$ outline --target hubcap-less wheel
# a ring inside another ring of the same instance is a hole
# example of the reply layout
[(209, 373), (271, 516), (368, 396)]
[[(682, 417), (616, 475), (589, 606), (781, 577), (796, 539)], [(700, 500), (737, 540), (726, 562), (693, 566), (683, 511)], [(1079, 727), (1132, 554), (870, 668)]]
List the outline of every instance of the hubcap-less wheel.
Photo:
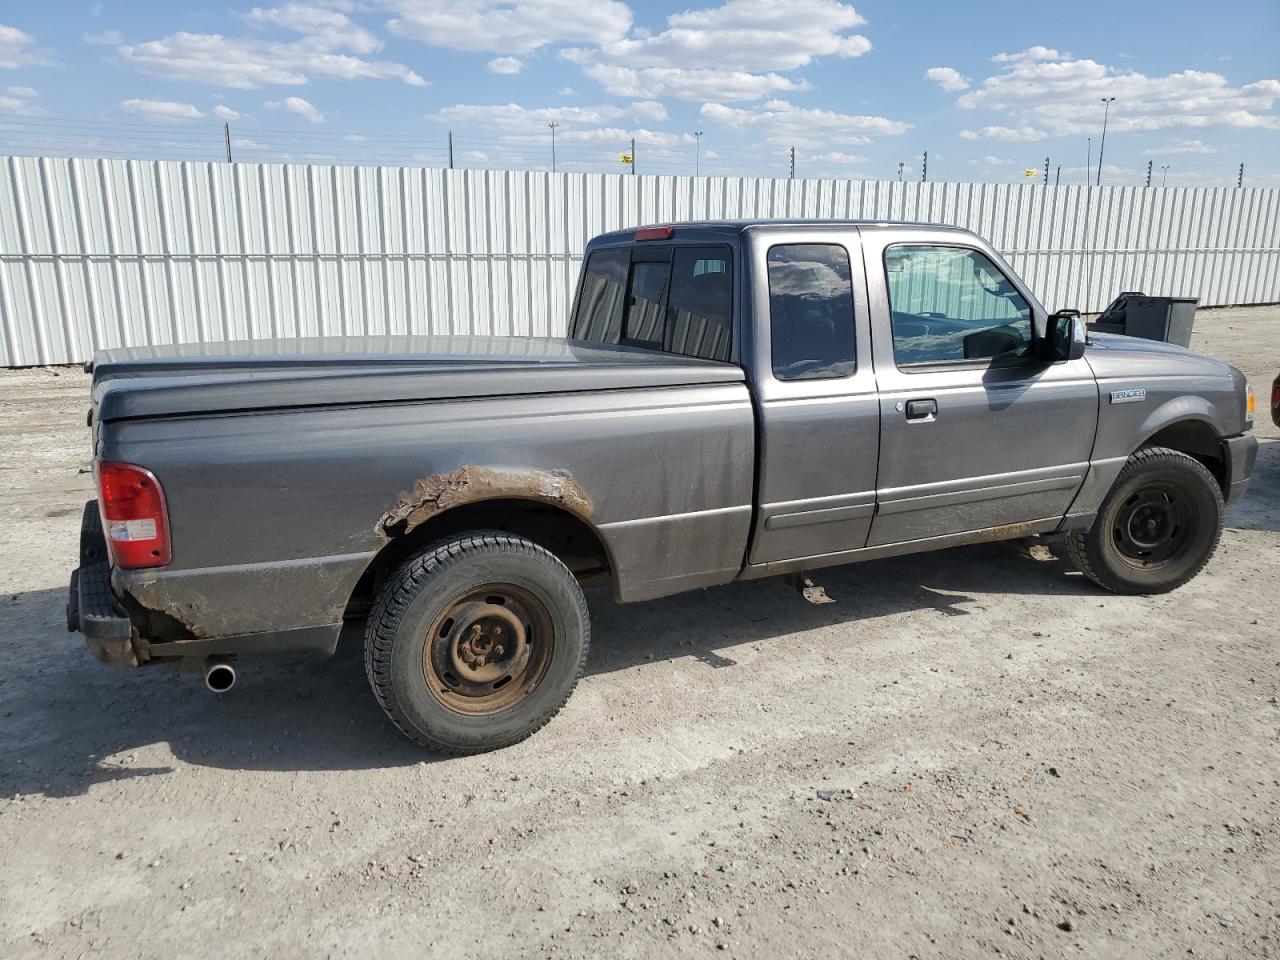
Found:
[(468, 716), (490, 715), (517, 703), (533, 690), (544, 675), (554, 653), (555, 637), (552, 619), (544, 604), (529, 591), (511, 584), (486, 584), (451, 603), (435, 620), (424, 639), (422, 661), (424, 675), (432, 695), (449, 710)]
[(1161, 483), (1145, 486), (1132, 493), (1116, 512), (1113, 527), (1114, 542), (1121, 556), (1127, 563), (1143, 569), (1166, 564), (1176, 558), (1193, 538), (1196, 530), (1196, 510), (1186, 490), (1178, 485)]
[(1161, 447), (1145, 447), (1131, 455), (1099, 508), (1096, 520), (1090, 529), (1070, 531), (1065, 542), (1075, 565), (1090, 579), (1109, 590), (1124, 594), (1155, 594), (1175, 589), (1196, 575), (1212, 556), (1222, 531), (1223, 496), (1217, 479), (1204, 464), (1184, 453)]

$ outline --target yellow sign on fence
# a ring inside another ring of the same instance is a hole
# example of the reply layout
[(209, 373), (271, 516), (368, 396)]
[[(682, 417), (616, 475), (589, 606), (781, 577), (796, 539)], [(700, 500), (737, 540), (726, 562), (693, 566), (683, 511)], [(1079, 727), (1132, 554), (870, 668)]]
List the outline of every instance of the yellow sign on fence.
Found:
[(622, 164), (631, 164), (633, 161), (633, 154), (629, 153), (623, 153), (618, 155), (618, 162)]
[(1033, 168), (1024, 168), (1024, 177), (1033, 178), (1037, 175), (1037, 170)]

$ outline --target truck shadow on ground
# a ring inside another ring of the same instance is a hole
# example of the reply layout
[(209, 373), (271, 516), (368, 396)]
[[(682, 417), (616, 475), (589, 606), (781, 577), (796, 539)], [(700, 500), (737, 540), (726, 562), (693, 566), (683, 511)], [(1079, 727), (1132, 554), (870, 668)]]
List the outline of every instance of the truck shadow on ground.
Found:
[[(367, 685), (358, 635), (347, 637), (333, 660), (295, 656), (267, 657), (242, 663), (237, 689), (222, 698), (208, 694), (198, 675), (179, 676), (172, 665), (156, 665), (136, 671), (112, 671), (94, 662), (79, 637), (62, 630), (63, 591), (47, 590), (0, 598), (0, 622), (21, 653), (0, 689), (0, 719), (6, 732), (0, 744), (0, 795), (76, 796), (105, 781), (171, 775), (172, 765), (137, 756), (162, 743), (183, 763), (228, 770), (357, 770), (442, 761), (407, 742), (384, 718)], [(1009, 544), (992, 544), (824, 570), (819, 578), (838, 603), (811, 606), (779, 579), (730, 585), (639, 605), (616, 605), (605, 591), (589, 595), (595, 623), (588, 675), (618, 671), (655, 659), (689, 659), (691, 669), (733, 667), (735, 645), (776, 643), (807, 630), (931, 609), (941, 618), (985, 616), (991, 593), (1052, 596), (1097, 595), (1098, 591), (1061, 561), (1038, 562)]]

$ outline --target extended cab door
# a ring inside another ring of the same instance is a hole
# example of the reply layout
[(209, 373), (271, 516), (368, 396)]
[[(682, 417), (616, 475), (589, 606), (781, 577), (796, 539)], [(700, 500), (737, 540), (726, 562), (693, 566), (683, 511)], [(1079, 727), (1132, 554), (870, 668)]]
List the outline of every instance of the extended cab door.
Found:
[(757, 405), (758, 439), (757, 515), (749, 557), (751, 565), (825, 555), (864, 547), (873, 516), (880, 412), (872, 363), (865, 281), (856, 227), (760, 227), (748, 228), (743, 234), (744, 258), (749, 266), (753, 346), (746, 356)]
[(993, 250), (968, 234), (937, 230), (867, 227), (862, 232), (872, 316), (876, 375), (880, 392), (880, 449), (876, 515), (867, 545), (876, 546), (1063, 517), (1087, 473), (1098, 417), (1097, 385), (1085, 359), (1052, 364), (1037, 359), (1034, 338), (1044, 330), (1044, 311)]

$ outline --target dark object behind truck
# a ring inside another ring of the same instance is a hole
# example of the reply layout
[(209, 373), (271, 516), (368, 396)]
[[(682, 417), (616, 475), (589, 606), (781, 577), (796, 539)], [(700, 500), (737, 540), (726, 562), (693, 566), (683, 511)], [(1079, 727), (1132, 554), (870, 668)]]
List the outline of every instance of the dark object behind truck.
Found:
[(1197, 299), (1146, 295), (1140, 292), (1126, 292), (1120, 294), (1098, 317), (1089, 329), (1101, 333), (1114, 333), (1133, 337), (1170, 343), (1189, 348), (1193, 330)]

